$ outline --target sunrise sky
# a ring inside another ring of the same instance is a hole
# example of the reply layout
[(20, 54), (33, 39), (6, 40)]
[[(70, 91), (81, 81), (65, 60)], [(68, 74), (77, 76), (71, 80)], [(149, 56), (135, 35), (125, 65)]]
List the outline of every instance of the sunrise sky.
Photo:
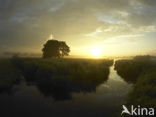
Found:
[[(93, 56), (97, 51), (93, 48), (98, 48), (101, 55), (99, 56), (125, 56), (140, 55), (147, 54), (156, 55), (156, 0), (0, 0), (0, 53), (7, 52), (21, 52), (36, 53), (40, 53), (44, 43), (45, 43), (50, 36), (58, 40), (66, 41), (66, 42), (70, 47), (71, 51), (70, 56)], [(96, 51), (93, 53), (91, 52)]]

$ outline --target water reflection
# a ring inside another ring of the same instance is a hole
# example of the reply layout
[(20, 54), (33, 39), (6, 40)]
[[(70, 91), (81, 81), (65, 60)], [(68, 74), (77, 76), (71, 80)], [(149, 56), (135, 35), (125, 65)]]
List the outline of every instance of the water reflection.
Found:
[(110, 74), (108, 78), (97, 83), (88, 83), (88, 84), (81, 82), (69, 81), (61, 79), (57, 80), (55, 78), (55, 81), (44, 84), (37, 84), (29, 85), (29, 86), (23, 81), (20, 85), (16, 85), (11, 89), (12, 93), (4, 93), (4, 92), (0, 94), (0, 109), (1, 111), (0, 116), (10, 117), (37, 117), (35, 116), (41, 117), (45, 116), (46, 117), (65, 117), (63, 116), (72, 117), (87, 117), (85, 116), (94, 117), (109, 117), (119, 109), (119, 105), (122, 104), (127, 93), (131, 88), (131, 86), (129, 85), (120, 78), (114, 70), (114, 66), (113, 65), (110, 69)]
[[(56, 101), (67, 100), (71, 100), (72, 98), (72, 93), (89, 93), (94, 92), (96, 91), (96, 87), (101, 84), (108, 80), (108, 75), (107, 78), (104, 79), (104, 78), (100, 80), (100, 82), (97, 81), (93, 82), (92, 83), (81, 80), (79, 81), (76, 79), (68, 80), (70, 79), (54, 79), (50, 81), (45, 83), (43, 82), (39, 83), (41, 84), (36, 85), (40, 91), (41, 92), (43, 93), (45, 97), (52, 96)], [(89, 82), (89, 77), (88, 80)]]

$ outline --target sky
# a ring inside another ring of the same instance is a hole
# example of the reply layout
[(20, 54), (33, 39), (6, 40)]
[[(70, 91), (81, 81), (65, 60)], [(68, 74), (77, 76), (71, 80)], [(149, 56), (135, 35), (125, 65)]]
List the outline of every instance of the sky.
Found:
[(0, 0), (0, 53), (9, 52), (41, 53), (41, 49), (43, 48), (43, 44), (51, 37), (60, 41), (65, 41), (70, 47), (71, 51), (70, 56), (90, 56), (92, 48), (99, 46), (102, 52), (100, 56), (123, 56), (144, 55), (148, 54), (152, 55), (156, 55), (156, 0)]

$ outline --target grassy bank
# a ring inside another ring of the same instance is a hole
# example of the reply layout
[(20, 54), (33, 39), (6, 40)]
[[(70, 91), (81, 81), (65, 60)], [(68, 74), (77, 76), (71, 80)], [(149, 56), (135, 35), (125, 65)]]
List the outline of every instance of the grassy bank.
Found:
[(128, 96), (127, 103), (129, 105), (140, 105), (144, 107), (156, 107), (156, 61), (151, 58), (148, 56), (138, 56), (131, 60), (122, 60), (116, 61), (115, 68), (116, 69), (118, 74), (126, 81), (130, 83), (133, 83), (134, 85), (132, 92), (130, 92)]
[(2, 91), (10, 88), (14, 85), (12, 84), (18, 83), (20, 78), (20, 74), (19, 72), (14, 66), (11, 62), (10, 59), (0, 59), (0, 91)]
[[(113, 60), (106, 60), (76, 59), (50, 59), (30, 58), (14, 58), (6, 60), (9, 62), (5, 63), (1, 60), (1, 66), (6, 68), (7, 69), (1, 70), (1, 74), (7, 72), (11, 73), (13, 72), (14, 74), (9, 74), (9, 77), (6, 73), (4, 76), (8, 78), (0, 78), (2, 83), (3, 82), (5, 82), (3, 84), (8, 85), (8, 82), (7, 82), (2, 81), (5, 79), (8, 79), (8, 81), (12, 81), (13, 79), (17, 79), (14, 75), (19, 75), (24, 77), (27, 82), (28, 83), (32, 82), (36, 84), (40, 90), (41, 91), (47, 96), (52, 96), (58, 99), (58, 97), (69, 98), (70, 98), (70, 93), (73, 92), (81, 92), (79, 91), (86, 92), (95, 91), (97, 85), (101, 84), (102, 83), (108, 79), (109, 71), (109, 67), (113, 64)], [(13, 69), (17, 71), (18, 72), (14, 72)], [(13, 82), (10, 83), (13, 84)]]

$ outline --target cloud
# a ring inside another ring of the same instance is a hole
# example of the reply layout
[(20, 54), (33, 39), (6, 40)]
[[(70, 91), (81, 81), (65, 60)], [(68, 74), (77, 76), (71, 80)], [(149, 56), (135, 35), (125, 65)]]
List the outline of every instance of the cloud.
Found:
[(154, 6), (155, 8), (156, 2), (155, 0), (135, 0), (137, 1), (144, 5), (151, 6), (149, 7)]
[(0, 0), (0, 46), (4, 45), (8, 48), (23, 48), (23, 50), (27, 50), (25, 48), (29, 46), (33, 50), (37, 49), (36, 51), (40, 50), (47, 37), (52, 33), (56, 39), (68, 41), (72, 47), (78, 43), (87, 44), (86, 35), (87, 35), (96, 39), (102, 40), (114, 37), (130, 35), (138, 35), (138, 33), (150, 32), (155, 31), (156, 17), (156, 4), (155, 0), (102, 0), (30, 0), (32, 1), (24, 0)]

